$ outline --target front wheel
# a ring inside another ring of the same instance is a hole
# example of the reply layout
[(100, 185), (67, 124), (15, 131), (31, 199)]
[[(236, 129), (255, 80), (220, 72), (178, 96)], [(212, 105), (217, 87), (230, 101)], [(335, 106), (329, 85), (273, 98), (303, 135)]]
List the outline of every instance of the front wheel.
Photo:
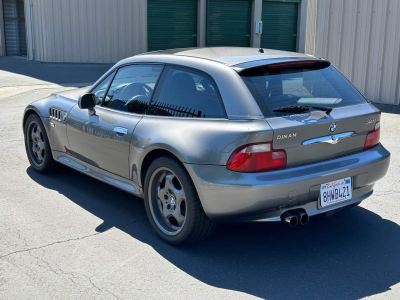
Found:
[(43, 123), (38, 115), (32, 113), (27, 119), (25, 123), (24, 129), (25, 143), (26, 152), (30, 163), (34, 170), (40, 173), (45, 173), (49, 172), (54, 169), (55, 162), (52, 156), (51, 150), (47, 134)]
[(155, 160), (150, 166), (146, 174), (145, 183), (145, 201), (146, 211), (151, 225), (158, 235), (165, 241), (170, 244), (178, 245), (195, 243), (200, 241), (212, 234), (217, 225), (206, 216), (195, 188), (189, 176), (180, 163), (169, 157), (162, 157)]

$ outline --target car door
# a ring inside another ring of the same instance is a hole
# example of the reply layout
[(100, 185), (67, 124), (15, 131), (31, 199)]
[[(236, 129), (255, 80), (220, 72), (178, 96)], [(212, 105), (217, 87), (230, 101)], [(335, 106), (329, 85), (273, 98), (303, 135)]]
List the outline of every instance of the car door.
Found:
[(80, 109), (78, 105), (74, 106), (67, 121), (67, 134), (71, 149), (66, 149), (70, 154), (87, 163), (115, 174), (130, 179), (129, 154), (130, 144), (133, 132), (136, 126), (146, 112), (156, 83), (164, 66), (156, 64), (147, 65), (135, 65), (123, 66), (109, 75), (92, 91), (96, 96), (95, 114), (91, 116), (87, 110)]

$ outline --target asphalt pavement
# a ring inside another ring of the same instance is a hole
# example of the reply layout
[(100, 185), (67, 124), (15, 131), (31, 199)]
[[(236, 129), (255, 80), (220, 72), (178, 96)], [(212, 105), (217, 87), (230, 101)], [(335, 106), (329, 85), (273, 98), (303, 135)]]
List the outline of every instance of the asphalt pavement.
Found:
[[(85, 83), (96, 80), (110, 65), (42, 64), (1, 58), (0, 63), (0, 88), (15, 89), (12, 96), (0, 99), (0, 234), (0, 299), (246, 299), (254, 298), (279, 299), (357, 299), (370, 297), (374, 299), (400, 299), (400, 167), (399, 144), (400, 110), (389, 106), (382, 106), (381, 141), (392, 153), (391, 167), (385, 178), (376, 184), (374, 194), (358, 207), (338, 213), (328, 218), (311, 218), (309, 224), (291, 229), (283, 224), (248, 223), (220, 224), (213, 236), (202, 243), (186, 247), (174, 247), (165, 244), (156, 237), (147, 221), (143, 201), (131, 195), (65, 167), (50, 175), (37, 175), (29, 165), (24, 148), (21, 120), (24, 108), (31, 102), (44, 97), (53, 92), (72, 88), (67, 83)], [(36, 87), (28, 91), (18, 89), (20, 85)], [(41, 68), (42, 72), (30, 70), (30, 66)]]

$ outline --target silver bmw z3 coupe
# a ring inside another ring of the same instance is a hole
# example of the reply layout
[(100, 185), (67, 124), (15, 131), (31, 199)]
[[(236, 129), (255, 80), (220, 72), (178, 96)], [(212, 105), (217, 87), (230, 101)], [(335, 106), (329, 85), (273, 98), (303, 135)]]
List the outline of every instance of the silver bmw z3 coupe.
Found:
[(387, 173), (391, 155), (380, 143), (380, 113), (329, 61), (303, 54), (273, 50), (250, 48), (218, 47), (165, 50), (138, 55), (118, 62), (91, 87), (58, 93), (30, 104), (23, 114), (23, 125), (27, 155), (33, 169), (41, 173), (51, 172), (60, 163), (135, 195), (143, 198), (150, 223), (156, 233), (167, 243), (178, 245), (197, 242), (212, 234), (218, 221), (241, 221), (286, 222), (292, 226), (307, 224), (309, 216), (330, 213), (357, 205), (373, 193), (374, 184)]

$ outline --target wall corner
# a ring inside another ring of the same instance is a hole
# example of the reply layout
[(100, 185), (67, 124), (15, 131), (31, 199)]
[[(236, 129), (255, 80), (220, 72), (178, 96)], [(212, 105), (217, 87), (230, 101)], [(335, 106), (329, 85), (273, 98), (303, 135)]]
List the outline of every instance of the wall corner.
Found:
[(304, 53), (305, 53), (306, 43), (306, 36), (307, 18), (307, 14), (308, 0), (302, 0), (300, 4), (298, 18), (297, 47), (297, 52)]
[(259, 34), (255, 33), (255, 25), (256, 21), (262, 21), (262, 0), (254, 0), (252, 4), (251, 32), (251, 39), (250, 43), (251, 47), (260, 48), (261, 46), (261, 34)]

